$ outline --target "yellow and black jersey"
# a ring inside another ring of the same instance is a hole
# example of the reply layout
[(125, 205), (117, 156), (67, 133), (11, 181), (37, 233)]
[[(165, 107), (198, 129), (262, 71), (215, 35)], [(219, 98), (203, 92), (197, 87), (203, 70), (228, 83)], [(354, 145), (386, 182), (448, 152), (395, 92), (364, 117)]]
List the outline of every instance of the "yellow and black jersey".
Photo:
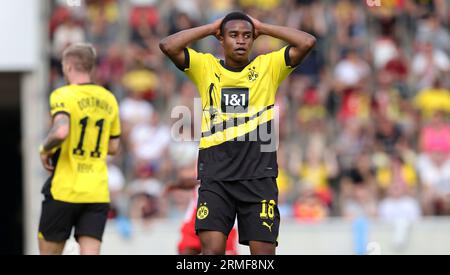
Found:
[(274, 142), (273, 120), (275, 111), (274, 107), (276, 91), (281, 82), (295, 69), (289, 65), (289, 46), (274, 52), (258, 56), (243, 68), (235, 69), (227, 67), (223, 60), (218, 59), (210, 54), (199, 53), (189, 48), (185, 49), (185, 58), (184, 71), (191, 80), (195, 83), (200, 94), (203, 109), (202, 120), (202, 136), (200, 142), (198, 173), (199, 178), (211, 178), (223, 180), (253, 179), (267, 177), (276, 177), (278, 172), (276, 157), (276, 149), (269, 150), (269, 146), (263, 147), (262, 145)]
[(52, 175), (43, 189), (44, 195), (50, 195), (56, 200), (73, 203), (105, 203), (110, 201), (108, 187), (108, 174), (106, 161), (110, 139), (119, 137), (121, 133), (118, 104), (113, 94), (104, 88), (93, 84), (84, 84), (80, 85), (67, 85), (52, 92), (50, 99), (51, 116), (64, 113), (70, 117), (70, 131), (69, 135), (56, 152), (53, 158), (55, 169)]

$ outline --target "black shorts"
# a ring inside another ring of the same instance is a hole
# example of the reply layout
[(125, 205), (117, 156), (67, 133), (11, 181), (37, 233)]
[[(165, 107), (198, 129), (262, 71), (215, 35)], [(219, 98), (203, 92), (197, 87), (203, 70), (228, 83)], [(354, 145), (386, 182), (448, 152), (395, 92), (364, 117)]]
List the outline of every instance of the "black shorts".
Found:
[(277, 206), (278, 202), (278, 189), (275, 178), (262, 178), (261, 179), (230, 181), (202, 180), (199, 190), (199, 196), (197, 206), (197, 214), (195, 227), (197, 232), (204, 230), (221, 232), (228, 236), (235, 222), (236, 214), (238, 222), (239, 244), (248, 245), (250, 241), (261, 241), (273, 243), (277, 245), (280, 221), (280, 214)]
[(109, 207), (109, 203), (70, 203), (54, 200), (47, 197), (42, 204), (42, 209), (39, 227), (39, 237), (47, 241), (57, 242), (61, 242), (69, 239), (73, 227), (75, 227), (75, 231), (74, 235), (77, 240), (81, 236), (88, 236), (96, 239), (102, 242), (102, 239), (108, 215)]

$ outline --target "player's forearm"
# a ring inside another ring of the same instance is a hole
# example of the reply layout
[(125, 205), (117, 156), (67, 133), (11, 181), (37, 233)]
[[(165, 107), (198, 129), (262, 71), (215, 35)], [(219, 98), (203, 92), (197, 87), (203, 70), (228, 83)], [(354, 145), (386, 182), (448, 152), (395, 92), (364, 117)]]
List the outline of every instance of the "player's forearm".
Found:
[(55, 148), (61, 145), (64, 141), (64, 139), (58, 139), (57, 137), (53, 136), (48, 136), (44, 142), (43, 146), (43, 150), (47, 152), (49, 152), (53, 150)]
[(60, 118), (59, 118), (54, 121), (53, 125), (44, 141), (43, 146), (43, 150), (47, 152), (48, 152), (57, 147), (61, 145), (67, 137), (68, 136), (69, 128), (69, 118), (65, 116)]
[(183, 178), (179, 180), (177, 186), (178, 188), (186, 190), (194, 188), (200, 182), (194, 178)]
[(115, 139), (110, 139), (108, 147), (108, 154), (111, 155), (116, 155), (119, 151), (119, 138), (113, 138)]
[(316, 41), (315, 37), (305, 32), (292, 28), (262, 23), (259, 29), (260, 34), (268, 35), (284, 41), (295, 47), (301, 51), (306, 53), (310, 51), (314, 46)]
[(211, 24), (205, 25), (181, 31), (177, 33), (171, 35), (165, 38), (161, 41), (159, 45), (161, 49), (166, 55), (171, 56), (176, 55), (180, 53), (191, 43), (206, 37), (210, 35), (215, 35), (216, 28)]

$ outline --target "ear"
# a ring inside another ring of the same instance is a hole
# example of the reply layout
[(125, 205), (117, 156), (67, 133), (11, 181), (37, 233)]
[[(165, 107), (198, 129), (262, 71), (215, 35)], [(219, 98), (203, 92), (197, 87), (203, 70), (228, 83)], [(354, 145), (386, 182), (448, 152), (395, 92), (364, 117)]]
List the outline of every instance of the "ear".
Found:
[(260, 35), (258, 31), (255, 29), (253, 31), (253, 40), (256, 40), (259, 36)]

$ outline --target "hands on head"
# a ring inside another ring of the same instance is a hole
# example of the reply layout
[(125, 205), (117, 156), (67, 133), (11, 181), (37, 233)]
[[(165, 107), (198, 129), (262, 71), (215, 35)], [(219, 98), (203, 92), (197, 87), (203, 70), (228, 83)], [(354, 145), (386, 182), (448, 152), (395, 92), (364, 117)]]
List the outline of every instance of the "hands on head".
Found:
[[(211, 22), (212, 29), (211, 27), (212, 31), (211, 35), (214, 35), (219, 41), (222, 34), (221, 33), (221, 24), (223, 20), (226, 17), (222, 17), (218, 19), (216, 19), (212, 24)], [(247, 14), (248, 17), (252, 20), (254, 27), (254, 39), (258, 38), (259, 36), (263, 34), (261, 30), (262, 28), (263, 23)]]

